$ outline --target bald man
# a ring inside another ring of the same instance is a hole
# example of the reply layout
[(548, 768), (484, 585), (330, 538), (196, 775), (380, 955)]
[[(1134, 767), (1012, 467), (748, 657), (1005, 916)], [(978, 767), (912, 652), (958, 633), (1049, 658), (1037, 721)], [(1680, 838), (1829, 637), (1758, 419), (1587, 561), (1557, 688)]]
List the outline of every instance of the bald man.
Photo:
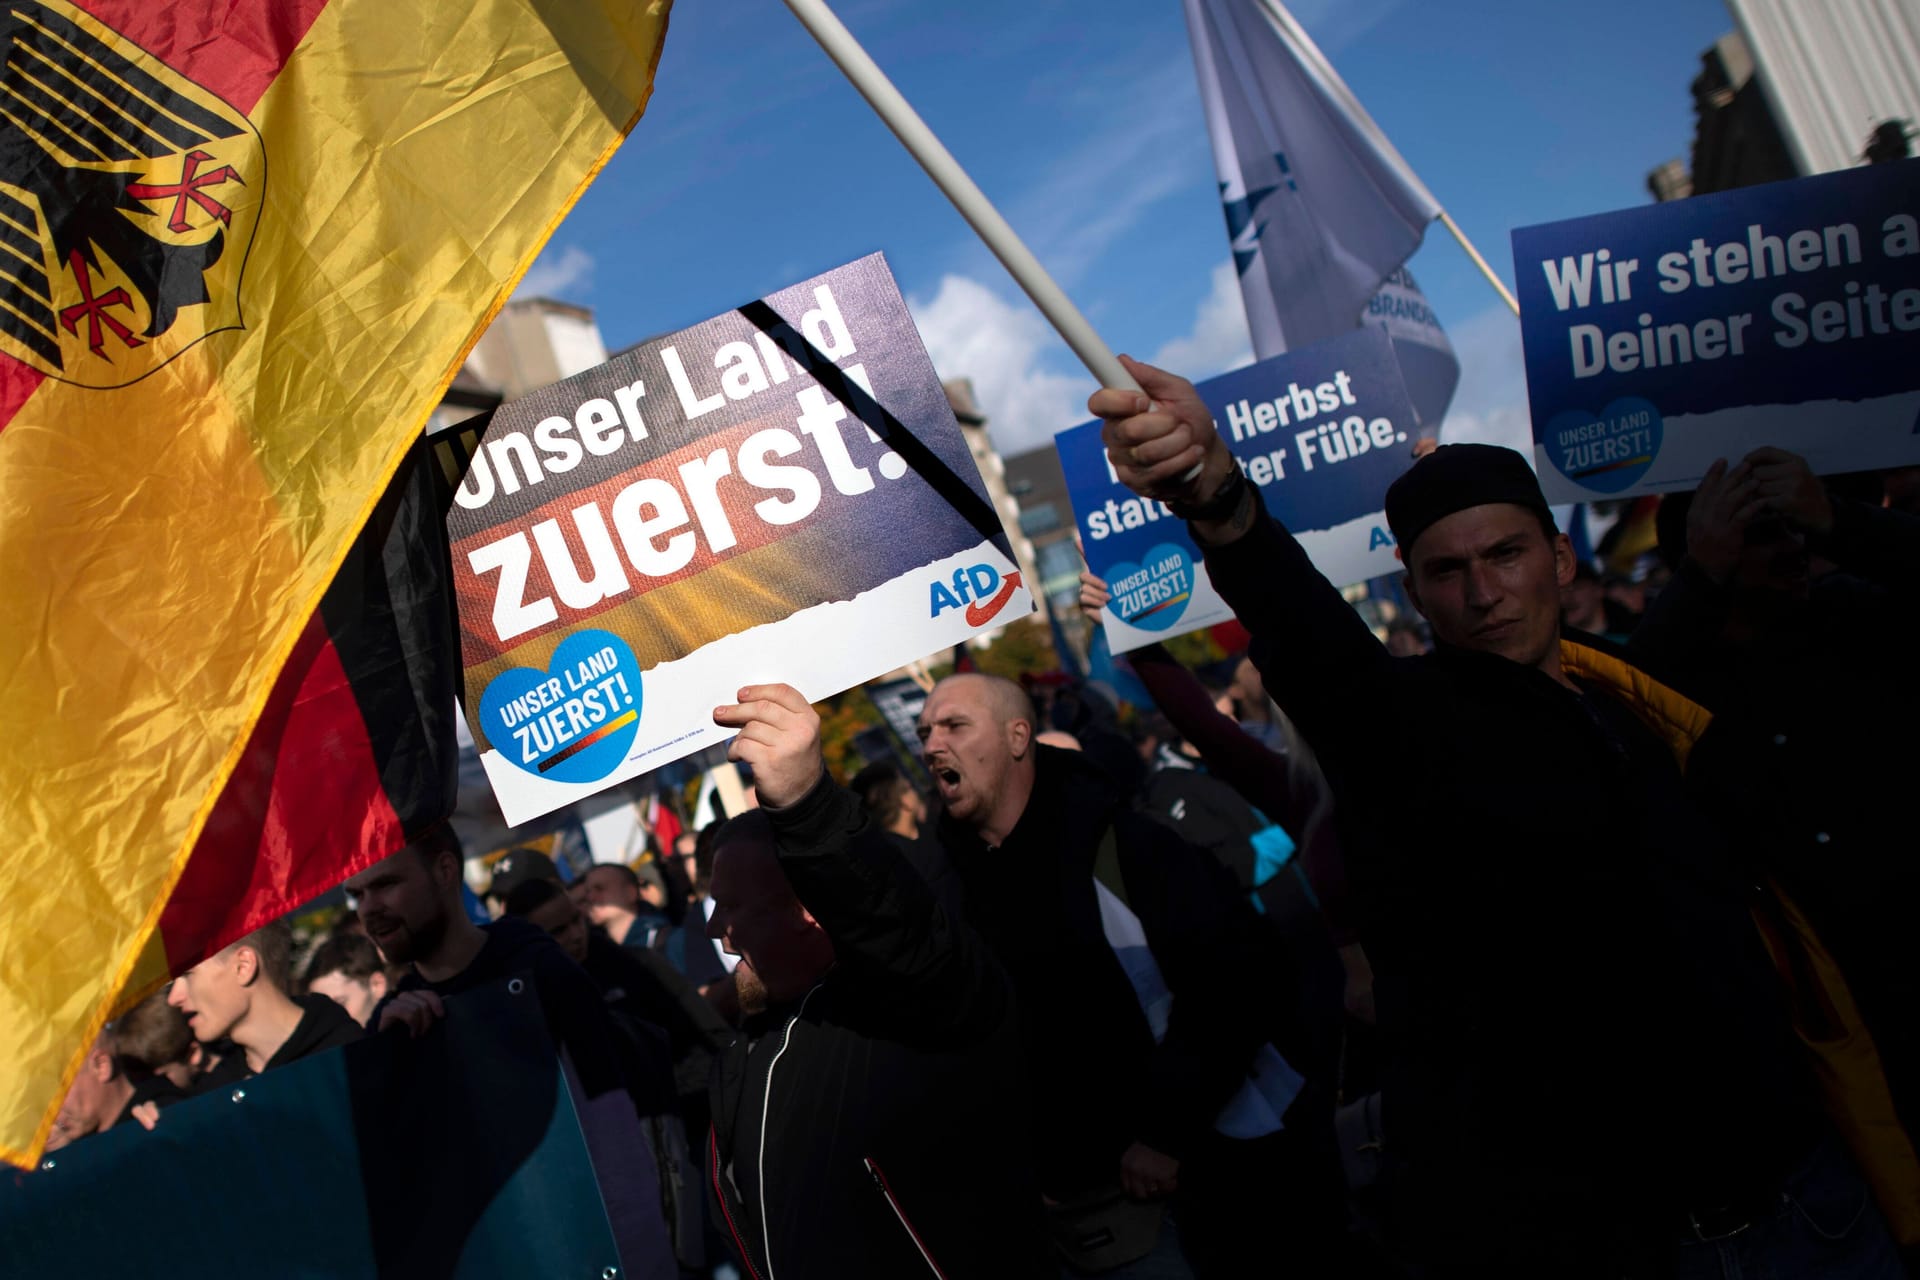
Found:
[(716, 709), (715, 721), (740, 730), (728, 754), (752, 767), (761, 806), (729, 820), (715, 837), (709, 934), (740, 959), (735, 974), (745, 1017), (714, 1077), (709, 1167), (724, 1223), (752, 1274), (764, 1277), (1033, 1277), (1057, 1274), (1047, 1263), (1040, 1194), (1033, 1174), (1009, 984), (979, 939), (949, 916), (856, 797), (826, 776), (820, 752), (819, 717), (796, 690), (773, 684), (742, 689), (739, 704)]
[(1048, 1198), (1071, 1206), (1123, 1191), (1121, 1212), (1146, 1221), (1145, 1239), (1170, 1205), (1177, 1228), (1160, 1227), (1153, 1264), (1174, 1275), (1182, 1257), (1200, 1274), (1234, 1274), (1252, 1249), (1290, 1261), (1328, 1261), (1342, 1217), (1336, 1181), (1279, 1123), (1302, 1083), (1269, 1044), (1288, 999), (1281, 964), (1250, 905), (1216, 860), (1134, 809), (1086, 757), (1037, 742), (1035, 708), (1018, 685), (998, 677), (964, 673), (937, 684), (921, 713), (918, 736), (945, 810), (938, 832), (963, 882), (967, 915), (1010, 975), (1018, 1001), (1022, 1041), (1033, 1082), (1040, 1172)]

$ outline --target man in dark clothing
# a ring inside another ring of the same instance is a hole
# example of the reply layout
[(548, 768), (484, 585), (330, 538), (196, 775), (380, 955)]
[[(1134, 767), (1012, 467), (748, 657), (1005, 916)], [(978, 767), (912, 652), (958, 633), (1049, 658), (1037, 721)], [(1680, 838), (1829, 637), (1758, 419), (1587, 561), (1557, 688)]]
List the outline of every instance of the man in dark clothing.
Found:
[(649, 864), (646, 878), (625, 864), (605, 863), (591, 867), (583, 877), (587, 916), (617, 944), (636, 949), (666, 949), (673, 927), (664, 909), (666, 898), (665, 882), (658, 869)]
[(162, 1075), (147, 1073), (120, 1052), (115, 1026), (108, 1026), (87, 1053), (49, 1132), (46, 1148), (50, 1153), (86, 1136), (102, 1132), (133, 1118), (138, 1107), (165, 1108), (187, 1096)]
[(796, 689), (775, 684), (742, 689), (740, 704), (716, 709), (715, 722), (740, 729), (729, 755), (752, 766), (761, 807), (730, 820), (718, 837), (711, 887), (715, 909), (709, 931), (740, 959), (736, 970), (746, 1021), (715, 1078), (711, 1165), (721, 1215), (753, 1277), (1034, 1277), (1047, 1275), (1039, 1189), (1032, 1177), (1007, 983), (977, 938), (946, 915), (851, 793), (825, 777), (817, 715)]
[(1138, 363), (1129, 366), (1147, 393), (1101, 391), (1091, 399), (1122, 482), (1189, 519), (1215, 585), (1253, 635), (1252, 654), (1272, 692), (1314, 748), (1333, 785), (1383, 1028), (1403, 1070), (1385, 1085), (1387, 1141), (1403, 1153), (1416, 1226), (1408, 1240), (1439, 1275), (1634, 1276), (1725, 1264), (1783, 1275), (1900, 1276), (1885, 1230), (1850, 1166), (1825, 1143), (1776, 980), (1751, 918), (1754, 891), (1718, 828), (1687, 794), (1676, 758), (1706, 714), (1601, 650), (1561, 642), (1560, 595), (1574, 564), (1523, 458), (1488, 446), (1444, 446), (1412, 466), (1385, 501), (1414, 600), (1434, 628), (1436, 654), (1395, 660), (1262, 505), (1186, 381)]
[(954, 917), (962, 915), (963, 906), (958, 878), (928, 823), (928, 805), (912, 781), (891, 764), (868, 765), (850, 781), (849, 787), (862, 801), (874, 823), (885, 830), (908, 863), (926, 883), (941, 907)]
[(733, 1038), (729, 1027), (661, 952), (623, 947), (592, 926), (560, 886), (538, 882), (520, 885), (507, 897), (506, 915), (525, 918), (548, 932), (566, 954), (592, 978), (610, 1009), (657, 1030), (666, 1037), (680, 1110), (690, 1138), (702, 1141), (710, 1121), (708, 1093), (714, 1056)]
[(671, 1109), (671, 1099), (635, 1084), (598, 990), (544, 930), (523, 919), (507, 917), (482, 927), (469, 920), (461, 903), (461, 860), (450, 831), (443, 827), (346, 881), (367, 933), (390, 965), (409, 966), (394, 991), (375, 1008), (369, 1023), (377, 1031), (425, 1035), (446, 1012), (445, 1001), (484, 984), (517, 977), (532, 981), (562, 1063), (627, 1276), (669, 1278), (676, 1272), (657, 1157), (642, 1126), (640, 1117)]
[(169, 987), (167, 1001), (185, 1015), (190, 1029), (203, 1045), (228, 1038), (240, 1049), (223, 1057), (218, 1066), (194, 1080), (195, 1094), (233, 1085), (250, 1076), (359, 1039), (364, 1031), (337, 1003), (317, 993), (290, 998), (292, 937), (289, 925), (280, 919), (267, 924), (182, 973)]
[(1912, 984), (1920, 968), (1920, 934), (1912, 923), (1920, 901), (1920, 860), (1913, 857), (1911, 786), (1920, 773), (1920, 741), (1905, 720), (1920, 703), (1920, 669), (1903, 639), (1920, 630), (1920, 518), (1832, 495), (1802, 459), (1780, 450), (1760, 448), (1732, 468), (1716, 463), (1694, 494), (1669, 497), (1659, 513), (1660, 548), (1675, 574), (1630, 642), (1634, 658), (1716, 710), (1716, 721), (1691, 768), (1721, 790), (1743, 847), (1806, 911), (1842, 968), (1876, 1041), (1909, 1133), (1920, 1133), (1920, 1017), (1915, 1017)]
[(964, 884), (968, 915), (1013, 981), (1033, 1088), (1042, 1186), (1049, 1198), (1074, 1205), (1112, 1189), (1143, 1205), (1173, 1198), (1179, 1238), (1187, 1259), (1206, 1274), (1235, 1274), (1256, 1255), (1276, 1264), (1328, 1262), (1342, 1223), (1332, 1166), (1318, 1179), (1302, 1169), (1311, 1160), (1281, 1122), (1303, 1082), (1268, 1043), (1289, 1030), (1290, 979), (1251, 905), (1219, 862), (1132, 807), (1100, 768), (1080, 754), (1036, 745), (1032, 705), (1012, 682), (968, 673), (939, 683), (919, 719), (923, 750), (947, 812), (939, 831)]

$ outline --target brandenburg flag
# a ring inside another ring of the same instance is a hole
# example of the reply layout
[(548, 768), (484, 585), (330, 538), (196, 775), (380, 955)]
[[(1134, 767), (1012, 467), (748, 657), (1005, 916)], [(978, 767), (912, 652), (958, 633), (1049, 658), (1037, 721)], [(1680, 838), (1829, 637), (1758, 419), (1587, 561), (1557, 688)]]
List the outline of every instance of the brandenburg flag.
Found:
[(22, 1165), (36, 1159), (72, 1072), (122, 989), (154, 978), (140, 962), (191, 852), (339, 567), (475, 336), (645, 105), (667, 21), (666, 0), (0, 0), (0, 709), (0, 828), (9, 843), (0, 874), (0, 1155)]

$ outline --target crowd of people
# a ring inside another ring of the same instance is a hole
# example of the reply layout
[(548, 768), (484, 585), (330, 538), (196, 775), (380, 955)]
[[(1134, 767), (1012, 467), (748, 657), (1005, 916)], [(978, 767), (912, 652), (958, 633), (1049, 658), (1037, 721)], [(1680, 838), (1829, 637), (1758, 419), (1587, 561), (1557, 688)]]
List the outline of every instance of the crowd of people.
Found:
[[(1376, 635), (1270, 515), (1184, 379), (1130, 363), (1144, 391), (1093, 396), (1119, 480), (1186, 520), (1251, 646), (1217, 688), (1156, 645), (1127, 656), (1153, 705), (1122, 708), (1105, 689), (956, 673), (932, 688), (918, 722), (925, 791), (893, 763), (837, 780), (824, 765), (818, 713), (788, 685), (751, 685), (714, 713), (752, 779), (755, 806), (577, 878), (530, 848), (495, 861), (486, 924), (463, 905), (463, 853), (444, 826), (346, 881), (356, 915), (295, 967), (288, 925), (271, 923), (200, 963), (101, 1033), (57, 1118), (53, 1146), (129, 1122), (157, 1129), (183, 1100), (373, 1033), (429, 1037), (475, 987), (518, 976), (538, 989), (627, 1273), (633, 1276), (1593, 1277), (1896, 1280), (1920, 1257), (1920, 1031), (1905, 992), (1920, 946), (1906, 916), (1920, 886), (1903, 799), (1917, 753), (1900, 720), (1919, 680), (1898, 643), (1920, 611), (1920, 515), (1901, 506), (1912, 484), (1821, 480), (1796, 456), (1761, 447), (1659, 506), (1657, 592), (1618, 593), (1575, 554), (1520, 454), (1479, 444), (1427, 449), (1384, 497), (1417, 613)], [(1097, 620), (1108, 593), (1087, 573), (1081, 603)]]

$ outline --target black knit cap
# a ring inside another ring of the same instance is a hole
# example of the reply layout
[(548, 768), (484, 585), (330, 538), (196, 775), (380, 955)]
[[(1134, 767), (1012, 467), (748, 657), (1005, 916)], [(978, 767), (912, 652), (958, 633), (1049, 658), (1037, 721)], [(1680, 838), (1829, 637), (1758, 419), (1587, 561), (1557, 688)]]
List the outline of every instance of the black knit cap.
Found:
[(1436, 522), (1457, 512), (1481, 505), (1504, 503), (1520, 506), (1539, 514), (1548, 527), (1553, 519), (1533, 471), (1521, 454), (1509, 448), (1475, 443), (1444, 445), (1418, 460), (1387, 489), (1384, 513), (1404, 559), (1409, 554), (1418, 537)]

